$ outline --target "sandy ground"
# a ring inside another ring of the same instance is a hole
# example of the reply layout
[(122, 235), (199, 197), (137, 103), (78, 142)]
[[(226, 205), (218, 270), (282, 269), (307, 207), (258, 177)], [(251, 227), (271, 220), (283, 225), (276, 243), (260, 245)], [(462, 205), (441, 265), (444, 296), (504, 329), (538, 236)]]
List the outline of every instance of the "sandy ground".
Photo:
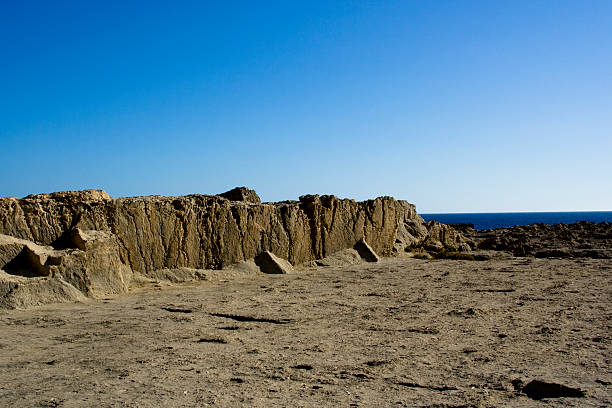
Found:
[[(274, 276), (258, 274), (226, 281), (215, 281), (159, 287), (149, 286), (122, 297), (100, 301), (47, 306), (33, 310), (0, 312), (0, 405), (20, 407), (68, 407), (329, 406), (365, 407), (386, 406), (458, 407), (463, 406), (612, 406), (611, 340), (612, 260), (561, 260), (512, 257), (482, 262), (385, 259), (379, 263), (306, 269), (295, 275)], [(550, 381), (585, 390), (587, 397), (534, 400), (515, 390), (513, 379)]]

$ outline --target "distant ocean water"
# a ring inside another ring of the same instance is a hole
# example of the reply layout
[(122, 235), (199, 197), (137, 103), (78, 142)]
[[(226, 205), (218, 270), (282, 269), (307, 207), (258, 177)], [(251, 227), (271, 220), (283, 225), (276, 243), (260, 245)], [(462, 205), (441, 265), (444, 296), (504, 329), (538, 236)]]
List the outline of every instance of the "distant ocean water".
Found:
[(511, 227), (518, 225), (526, 225), (536, 223), (552, 224), (563, 223), (568, 224), (580, 221), (587, 221), (597, 223), (606, 221), (612, 223), (612, 211), (598, 211), (596, 212), (528, 212), (506, 213), (459, 213), (437, 214), (420, 214), (425, 221), (435, 220), (445, 224), (453, 224), (464, 223), (473, 224), (474, 228), (478, 230)]

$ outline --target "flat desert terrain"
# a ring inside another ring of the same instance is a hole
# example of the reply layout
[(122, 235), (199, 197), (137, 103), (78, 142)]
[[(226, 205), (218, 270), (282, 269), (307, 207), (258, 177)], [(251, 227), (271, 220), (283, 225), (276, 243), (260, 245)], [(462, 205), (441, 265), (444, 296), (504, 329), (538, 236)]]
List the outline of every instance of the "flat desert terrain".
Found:
[[(208, 281), (183, 284), (156, 283), (143, 285), (125, 296), (83, 303), (57, 304), (24, 311), (0, 311), (0, 405), (8, 407), (178, 407), (239, 406), (450, 407), (547, 406), (603, 407), (612, 405), (611, 339), (612, 263), (610, 259), (543, 259), (502, 256), (488, 261), (429, 260), (389, 258), (377, 263), (305, 268), (292, 275), (234, 274), (229, 280), (213, 273)], [(580, 389), (585, 396), (535, 400), (520, 390), (533, 379)]]

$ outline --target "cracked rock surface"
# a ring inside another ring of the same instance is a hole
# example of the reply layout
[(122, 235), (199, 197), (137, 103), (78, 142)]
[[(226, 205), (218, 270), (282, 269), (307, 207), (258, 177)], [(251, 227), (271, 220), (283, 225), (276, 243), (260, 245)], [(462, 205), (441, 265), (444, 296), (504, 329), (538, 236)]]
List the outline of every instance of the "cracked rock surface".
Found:
[(93, 190), (34, 195), (21, 199), (0, 197), (0, 233), (44, 245), (65, 248), (68, 235), (75, 229), (110, 232), (117, 237), (121, 259), (136, 272), (146, 274), (157, 269), (187, 267), (199, 269), (216, 269), (253, 258), (264, 251), (269, 251), (295, 265), (323, 258), (340, 250), (353, 247), (363, 237), (378, 254), (387, 255), (391, 253), (399, 224), (408, 221), (423, 223), (412, 204), (386, 197), (361, 202), (329, 196), (310, 195), (301, 197), (300, 201), (261, 204), (253, 197), (254, 191), (237, 189), (223, 194), (241, 201), (233, 201), (221, 196), (192, 195), (179, 197), (150, 196), (113, 199), (102, 191)]
[[(205, 278), (207, 270), (218, 270), (249, 261), (268, 251), (287, 272), (293, 265), (310, 264), (364, 243), (369, 252), (368, 259), (402, 252), (406, 246), (424, 244), (433, 247), (468, 247), (452, 228), (436, 223), (425, 224), (411, 203), (387, 197), (358, 202), (329, 195), (304, 195), (299, 200), (274, 203), (262, 203), (255, 191), (239, 187), (217, 196), (193, 195), (177, 197), (156, 196), (113, 198), (101, 190), (68, 191), (55, 193), (31, 195), (24, 198), (0, 198), (0, 271), (1, 298), (0, 307), (27, 307), (44, 303), (48, 300), (61, 301), (55, 287), (71, 286), (85, 296), (94, 298), (126, 292), (132, 283), (155, 279), (175, 282)], [(39, 299), (19, 297), (29, 292), (28, 285), (35, 283), (42, 288), (51, 281), (55, 281), (48, 294)], [(75, 296), (68, 296), (66, 300), (74, 300)]]

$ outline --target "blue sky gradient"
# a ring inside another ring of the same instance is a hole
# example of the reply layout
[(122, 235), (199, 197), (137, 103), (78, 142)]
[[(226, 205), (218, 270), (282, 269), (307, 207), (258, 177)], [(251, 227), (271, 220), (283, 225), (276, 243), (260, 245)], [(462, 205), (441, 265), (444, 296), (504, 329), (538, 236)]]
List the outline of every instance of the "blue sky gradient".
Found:
[(160, 2), (23, 1), (0, 4), (0, 145), (3, 155), (0, 194), (5, 197), (71, 189), (102, 188), (114, 196), (161, 194), (218, 193), (240, 184), (256, 189), (264, 201), (295, 199), (304, 193), (329, 193), (361, 200), (387, 194), (415, 203), (420, 212), (554, 211), (612, 210), (612, 1), (530, 1), (458, 1)]

